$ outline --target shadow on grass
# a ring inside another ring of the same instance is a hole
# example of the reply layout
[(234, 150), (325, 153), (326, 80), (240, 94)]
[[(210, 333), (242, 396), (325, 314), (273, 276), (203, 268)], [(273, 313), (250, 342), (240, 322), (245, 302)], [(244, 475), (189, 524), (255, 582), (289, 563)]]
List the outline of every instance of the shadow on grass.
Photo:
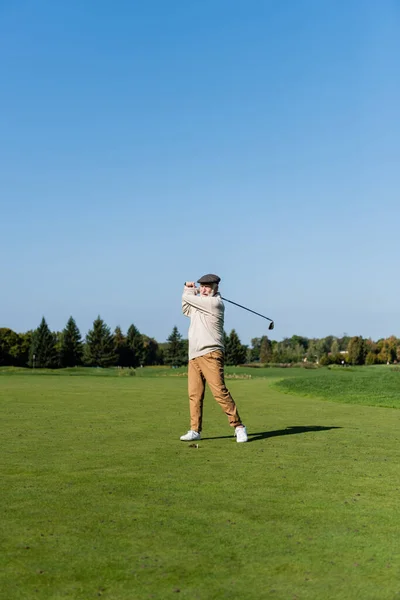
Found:
[[(279, 436), (300, 434), (310, 432), (315, 432), (326, 431), (334, 429), (339, 429), (342, 427), (330, 426), (290, 426), (285, 429), (272, 431), (256, 432), (248, 432), (248, 442), (252, 442)], [(230, 436), (222, 436), (216, 437), (202, 438), (202, 440), (213, 439), (227, 439), (232, 438), (231, 434)]]

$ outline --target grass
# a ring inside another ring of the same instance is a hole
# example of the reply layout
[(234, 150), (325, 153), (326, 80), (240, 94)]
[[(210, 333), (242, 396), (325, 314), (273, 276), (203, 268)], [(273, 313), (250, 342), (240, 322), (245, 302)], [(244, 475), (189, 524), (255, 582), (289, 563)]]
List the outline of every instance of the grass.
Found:
[[(0, 441), (2, 538), (0, 573), (0, 599), (53, 599), (161, 600), (177, 598), (195, 600), (231, 599), (320, 600), (391, 600), (400, 599), (400, 551), (398, 525), (400, 480), (399, 413), (396, 409), (334, 403), (280, 392), (276, 389), (278, 372), (228, 382), (249, 430), (250, 444), (236, 444), (223, 414), (210, 396), (206, 396), (205, 427), (198, 449), (178, 441), (188, 425), (187, 378), (143, 375), (132, 377), (56, 376), (1, 373), (0, 382), (2, 425)], [(317, 382), (320, 372), (298, 370), (294, 381)], [(327, 378), (345, 375), (327, 371)], [(372, 377), (380, 377), (380, 371), (371, 369)], [(346, 375), (358, 378), (358, 370)], [(285, 377), (295, 377), (285, 369)]]
[[(153, 366), (155, 367), (138, 368), (134, 369), (130, 368), (118, 368), (114, 367), (106, 368), (100, 368), (76, 367), (60, 369), (31, 369), (19, 367), (0, 367), (0, 376), (24, 376), (33, 377), (37, 376), (41, 377), (46, 376), (69, 377), (73, 376), (108, 377), (134, 376), (147, 378), (152, 377), (183, 377), (187, 375), (187, 367), (171, 368), (167, 366)], [(284, 374), (285, 377), (293, 377), (298, 376), (301, 372), (305, 373), (308, 369), (292, 368), (268, 367), (267, 368), (241, 367), (228, 366), (225, 370), (228, 378), (237, 376), (239, 378), (279, 378)]]
[(302, 373), (292, 373), (292, 377), (279, 380), (276, 385), (277, 389), (293, 394), (345, 403), (400, 408), (400, 370), (396, 367), (375, 366), (371, 367), (344, 367), (303, 371)]

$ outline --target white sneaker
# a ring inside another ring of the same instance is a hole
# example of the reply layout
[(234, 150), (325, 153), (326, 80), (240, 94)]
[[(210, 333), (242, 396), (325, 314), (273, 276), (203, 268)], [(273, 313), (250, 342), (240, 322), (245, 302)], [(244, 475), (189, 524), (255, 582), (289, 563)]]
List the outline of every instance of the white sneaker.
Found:
[(239, 443), (246, 442), (248, 441), (248, 439), (246, 427), (242, 426), (243, 427), (236, 427), (235, 430), (236, 441)]
[(192, 430), (189, 430), (186, 434), (180, 437), (180, 440), (183, 441), (189, 441), (200, 440), (201, 438), (201, 434), (196, 431)]

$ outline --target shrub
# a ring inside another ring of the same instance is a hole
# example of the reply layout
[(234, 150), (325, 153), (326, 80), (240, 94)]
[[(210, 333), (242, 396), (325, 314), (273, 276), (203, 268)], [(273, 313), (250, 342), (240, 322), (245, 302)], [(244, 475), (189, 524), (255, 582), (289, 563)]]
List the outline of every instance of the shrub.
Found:
[(131, 368), (119, 368), (118, 371), (118, 375), (121, 376), (136, 376), (136, 370), (137, 369), (129, 367)]
[(365, 360), (365, 364), (368, 365), (378, 364), (380, 362), (376, 353), (370, 351), (367, 355)]

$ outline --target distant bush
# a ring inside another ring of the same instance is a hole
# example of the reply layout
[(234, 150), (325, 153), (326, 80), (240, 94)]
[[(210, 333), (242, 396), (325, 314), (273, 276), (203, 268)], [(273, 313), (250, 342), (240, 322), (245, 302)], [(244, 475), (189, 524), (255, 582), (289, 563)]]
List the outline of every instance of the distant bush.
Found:
[(124, 376), (122, 377), (131, 376), (136, 376), (136, 369), (134, 368), (119, 368), (118, 371), (118, 376)]
[(367, 353), (365, 361), (365, 364), (368, 365), (378, 364), (380, 362), (377, 354), (371, 351)]
[(320, 357), (319, 364), (322, 366), (335, 365), (333, 364), (340, 365), (341, 365), (346, 362), (346, 360), (342, 354), (338, 353), (332, 354), (334, 353), (328, 353), (330, 354), (325, 354)]
[(315, 363), (309, 362), (300, 361), (302, 362), (274, 363), (267, 363), (260, 365), (264, 368), (294, 368), (313, 369), (317, 369), (321, 366)]

